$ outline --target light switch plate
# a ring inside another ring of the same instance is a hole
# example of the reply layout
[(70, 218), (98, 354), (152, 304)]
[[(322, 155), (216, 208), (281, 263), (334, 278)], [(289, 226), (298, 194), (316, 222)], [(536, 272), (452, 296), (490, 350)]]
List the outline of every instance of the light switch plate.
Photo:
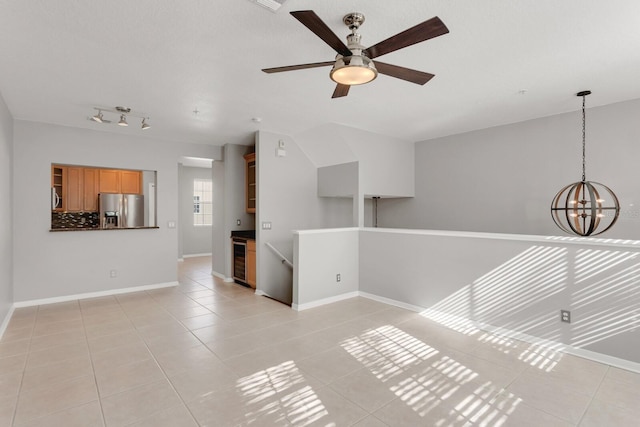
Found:
[(272, 228), (272, 223), (270, 222), (262, 222), (262, 229), (265, 230), (271, 230)]
[(171, 229), (176, 228), (176, 222), (174, 221), (168, 221), (168, 225), (166, 226)]

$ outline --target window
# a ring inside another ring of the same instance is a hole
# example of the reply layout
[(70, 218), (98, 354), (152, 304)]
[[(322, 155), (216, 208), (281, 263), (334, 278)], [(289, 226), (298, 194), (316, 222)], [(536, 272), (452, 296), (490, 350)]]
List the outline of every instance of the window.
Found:
[(195, 226), (212, 225), (212, 179), (194, 179), (193, 196), (193, 223)]

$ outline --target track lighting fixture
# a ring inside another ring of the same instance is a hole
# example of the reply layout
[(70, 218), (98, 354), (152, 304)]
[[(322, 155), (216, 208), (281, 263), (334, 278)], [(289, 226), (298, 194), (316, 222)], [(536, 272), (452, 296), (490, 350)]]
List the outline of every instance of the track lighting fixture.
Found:
[[(94, 110), (98, 110), (96, 114), (87, 119), (95, 122), (105, 124), (116, 124), (122, 127), (128, 127), (127, 117), (134, 117), (142, 120), (141, 129), (145, 130), (151, 127), (147, 121), (149, 118), (146, 114), (139, 112), (135, 112), (127, 107), (118, 106), (113, 108), (105, 107), (94, 107)], [(115, 119), (111, 120), (104, 117), (103, 112), (113, 113), (119, 115), (119, 120)]]

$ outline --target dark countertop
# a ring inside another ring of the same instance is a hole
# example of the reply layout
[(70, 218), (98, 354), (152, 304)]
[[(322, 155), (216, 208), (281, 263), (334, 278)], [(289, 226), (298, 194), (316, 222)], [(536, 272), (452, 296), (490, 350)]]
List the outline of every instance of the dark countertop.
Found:
[(158, 229), (161, 227), (156, 226), (152, 227), (139, 227), (117, 228), (109, 228), (87, 227), (77, 227), (59, 228), (55, 228), (48, 230), (51, 232), (61, 232), (84, 231), (96, 231), (119, 230), (126, 230), (149, 229)]
[(231, 231), (231, 238), (245, 239), (250, 240), (255, 240), (255, 236), (256, 234), (255, 230), (239, 230), (235, 231)]

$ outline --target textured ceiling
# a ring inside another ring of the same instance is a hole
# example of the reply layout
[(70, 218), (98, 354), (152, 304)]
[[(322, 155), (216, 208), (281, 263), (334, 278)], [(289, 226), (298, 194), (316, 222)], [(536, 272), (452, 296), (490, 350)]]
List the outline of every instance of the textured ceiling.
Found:
[[(14, 118), (115, 132), (140, 133), (138, 122), (126, 129), (87, 121), (95, 106), (126, 106), (150, 116), (151, 129), (143, 135), (173, 140), (211, 144), (248, 143), (257, 129), (293, 134), (328, 123), (338, 123), (412, 141), (416, 141), (576, 110), (582, 105), (574, 93), (587, 88), (593, 91), (586, 104), (591, 107), (640, 97), (640, 3), (636, 0), (493, 0), (489, 1), (467, 0), (288, 0), (276, 14), (248, 0), (135, 0), (88, 1), (0, 0), (0, 90)], [(432, 73), (437, 76), (423, 87), (382, 75), (367, 85), (352, 88), (347, 98), (330, 99), (335, 85), (328, 77), (330, 67), (267, 75), (262, 68), (332, 60), (336, 53), (290, 15), (288, 11), (313, 9), (341, 39), (348, 34), (341, 17), (352, 10), (364, 13), (367, 20), (360, 30), (366, 47), (436, 15), (447, 25), (451, 33), (378, 58), (386, 62)], [(263, 119), (259, 124), (252, 121), (253, 116)]]

